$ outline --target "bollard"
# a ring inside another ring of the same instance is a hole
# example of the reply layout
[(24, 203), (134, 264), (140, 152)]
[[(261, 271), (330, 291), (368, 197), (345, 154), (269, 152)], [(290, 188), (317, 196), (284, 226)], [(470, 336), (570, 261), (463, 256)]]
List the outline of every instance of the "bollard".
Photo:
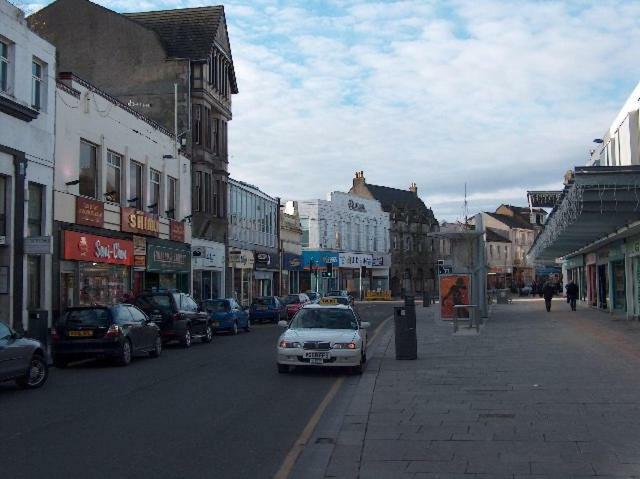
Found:
[(431, 298), (429, 293), (425, 291), (424, 293), (423, 291), (423, 307), (429, 307), (431, 303)]
[(396, 360), (413, 360), (417, 359), (416, 316), (414, 296), (405, 296), (405, 307), (394, 307), (395, 344), (396, 354)]

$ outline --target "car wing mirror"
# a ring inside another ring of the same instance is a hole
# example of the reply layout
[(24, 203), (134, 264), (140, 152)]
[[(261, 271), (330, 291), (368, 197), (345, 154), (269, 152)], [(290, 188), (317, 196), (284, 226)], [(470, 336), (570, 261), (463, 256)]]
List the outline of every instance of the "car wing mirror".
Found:
[(362, 329), (366, 329), (370, 328), (370, 323), (368, 322), (361, 322), (360, 324), (360, 328)]
[(280, 327), (287, 328), (288, 326), (288, 322), (284, 320), (280, 320), (278, 323), (279, 328)]

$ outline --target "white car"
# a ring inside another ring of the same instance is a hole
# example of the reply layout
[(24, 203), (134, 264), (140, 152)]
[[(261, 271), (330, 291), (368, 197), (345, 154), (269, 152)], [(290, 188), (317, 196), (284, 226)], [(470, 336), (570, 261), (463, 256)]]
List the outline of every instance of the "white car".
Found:
[(290, 322), (280, 321), (279, 325), (288, 329), (278, 339), (277, 354), (278, 373), (288, 373), (291, 366), (340, 367), (349, 367), (357, 373), (361, 373), (363, 365), (366, 361), (367, 336), (366, 330), (370, 325), (366, 322), (362, 322), (355, 311), (349, 306), (341, 305), (329, 299), (324, 299), (318, 304), (307, 304), (294, 316)]

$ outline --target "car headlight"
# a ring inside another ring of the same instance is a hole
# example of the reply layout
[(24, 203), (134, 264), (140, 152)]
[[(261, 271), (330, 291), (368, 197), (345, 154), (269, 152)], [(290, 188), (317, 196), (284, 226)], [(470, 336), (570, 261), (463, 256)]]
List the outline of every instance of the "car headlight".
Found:
[(300, 348), (302, 347), (301, 343), (297, 342), (293, 342), (282, 340), (281, 342), (280, 340), (279, 347), (282, 348)]
[(350, 349), (352, 350), (357, 348), (357, 346), (355, 342), (350, 342), (348, 343), (333, 343), (332, 346), (333, 349)]

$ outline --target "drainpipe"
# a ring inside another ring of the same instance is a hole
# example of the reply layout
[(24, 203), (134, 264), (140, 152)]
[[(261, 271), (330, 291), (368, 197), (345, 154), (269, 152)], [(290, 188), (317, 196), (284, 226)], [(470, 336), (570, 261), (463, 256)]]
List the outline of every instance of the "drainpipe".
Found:
[(13, 328), (20, 333), (24, 332), (23, 316), (24, 298), (24, 255), (25, 201), (26, 171), (28, 163), (24, 153), (14, 154), (14, 197), (15, 199), (13, 239), (13, 251), (14, 255), (13, 262)]

